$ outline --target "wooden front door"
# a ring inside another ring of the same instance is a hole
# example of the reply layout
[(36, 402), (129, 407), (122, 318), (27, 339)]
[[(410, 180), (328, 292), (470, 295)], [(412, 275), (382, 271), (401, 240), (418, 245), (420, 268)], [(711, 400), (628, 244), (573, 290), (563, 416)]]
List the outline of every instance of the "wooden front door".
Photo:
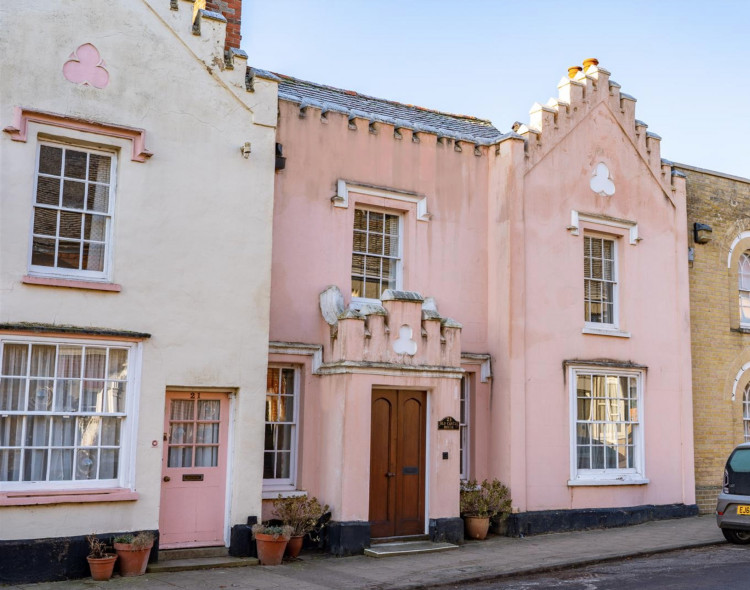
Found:
[(228, 394), (211, 392), (183, 392), (167, 391), (166, 398), (161, 498), (159, 527), (160, 533), (160, 546), (165, 548), (199, 546), (224, 545), (225, 496), (227, 473), (228, 406)]
[(370, 501), (369, 516), (372, 538), (421, 534), (425, 532), (424, 523), (425, 501), (426, 392), (399, 390), (374, 390), (372, 395), (370, 483)]

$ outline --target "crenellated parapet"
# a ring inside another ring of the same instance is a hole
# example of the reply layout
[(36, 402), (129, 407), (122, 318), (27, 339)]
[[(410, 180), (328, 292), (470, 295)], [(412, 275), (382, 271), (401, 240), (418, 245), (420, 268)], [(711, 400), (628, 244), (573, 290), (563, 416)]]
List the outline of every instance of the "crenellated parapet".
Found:
[(150, 7), (173, 31), (180, 40), (206, 68), (208, 73), (230, 90), (243, 104), (253, 112), (255, 123), (263, 125), (276, 126), (276, 105), (278, 78), (262, 71), (256, 76), (248, 67), (248, 57), (247, 52), (227, 44), (228, 21), (224, 14), (206, 9), (206, 0), (147, 0)]
[(669, 198), (675, 189), (672, 181), (671, 166), (665, 165), (661, 157), (660, 148), (661, 136), (648, 131), (646, 124), (636, 119), (635, 106), (636, 98), (622, 92), (619, 84), (610, 79), (610, 72), (599, 65), (596, 59), (587, 59), (582, 67), (569, 68), (569, 75), (561, 79), (558, 85), (558, 97), (549, 99), (546, 104), (535, 103), (530, 110), (529, 124), (517, 126), (516, 132), (524, 138), (527, 164), (529, 168), (535, 165), (585, 119), (593, 111), (604, 108), (614, 117)]
[(460, 342), (461, 324), (449, 318), (441, 317), (433, 299), (422, 297), (419, 293), (406, 291), (385, 290), (379, 303), (364, 304), (359, 309), (345, 308), (340, 290), (333, 285), (320, 294), (320, 302), (323, 318), (330, 327), (330, 346), (326, 347), (323, 363), (327, 365), (355, 364), (410, 369), (445, 367), (459, 368), (461, 363), (461, 346)]

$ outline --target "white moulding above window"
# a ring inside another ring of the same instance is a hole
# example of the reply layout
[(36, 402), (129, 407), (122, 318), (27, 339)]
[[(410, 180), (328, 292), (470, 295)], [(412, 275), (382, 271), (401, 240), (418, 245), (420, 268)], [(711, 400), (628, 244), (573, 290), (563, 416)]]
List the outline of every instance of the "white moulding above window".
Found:
[(634, 221), (616, 218), (598, 214), (587, 213), (571, 210), (571, 224), (566, 228), (571, 234), (576, 236), (580, 234), (580, 226), (581, 222), (587, 222), (594, 223), (598, 225), (626, 229), (629, 231), (629, 243), (636, 246), (643, 238), (638, 235), (638, 224)]
[(337, 193), (331, 199), (335, 207), (348, 208), (349, 204), (349, 192), (352, 191), (365, 195), (385, 198), (393, 200), (416, 204), (417, 210), (417, 219), (420, 221), (429, 221), (432, 216), (427, 209), (427, 197), (416, 193), (372, 185), (352, 182), (340, 178), (337, 182)]

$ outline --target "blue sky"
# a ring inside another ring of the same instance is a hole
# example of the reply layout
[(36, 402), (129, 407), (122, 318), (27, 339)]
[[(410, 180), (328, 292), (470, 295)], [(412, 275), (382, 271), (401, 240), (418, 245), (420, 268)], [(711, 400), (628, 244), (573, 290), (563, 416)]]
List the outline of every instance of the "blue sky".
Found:
[(661, 0), (641, 1), (463, 0), (243, 0), (242, 47), (248, 52), (250, 65), (391, 100), (490, 119), (501, 131), (508, 131), (515, 120), (527, 123), (530, 105), (557, 95), (557, 83), (571, 65), (580, 65), (584, 58), (596, 57), (622, 87), (622, 91), (637, 98), (636, 116), (662, 137), (662, 158), (750, 178), (750, 0), (717, 0), (709, 2)]

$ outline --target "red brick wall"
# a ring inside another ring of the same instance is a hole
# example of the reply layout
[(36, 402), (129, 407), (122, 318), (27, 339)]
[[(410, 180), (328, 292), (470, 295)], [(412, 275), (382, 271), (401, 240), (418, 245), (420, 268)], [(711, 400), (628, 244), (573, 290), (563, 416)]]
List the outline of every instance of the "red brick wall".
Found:
[(241, 36), (240, 32), (241, 22), (242, 0), (206, 0), (206, 10), (221, 13), (227, 20), (227, 31), (226, 36), (225, 49), (232, 48), (240, 49)]

